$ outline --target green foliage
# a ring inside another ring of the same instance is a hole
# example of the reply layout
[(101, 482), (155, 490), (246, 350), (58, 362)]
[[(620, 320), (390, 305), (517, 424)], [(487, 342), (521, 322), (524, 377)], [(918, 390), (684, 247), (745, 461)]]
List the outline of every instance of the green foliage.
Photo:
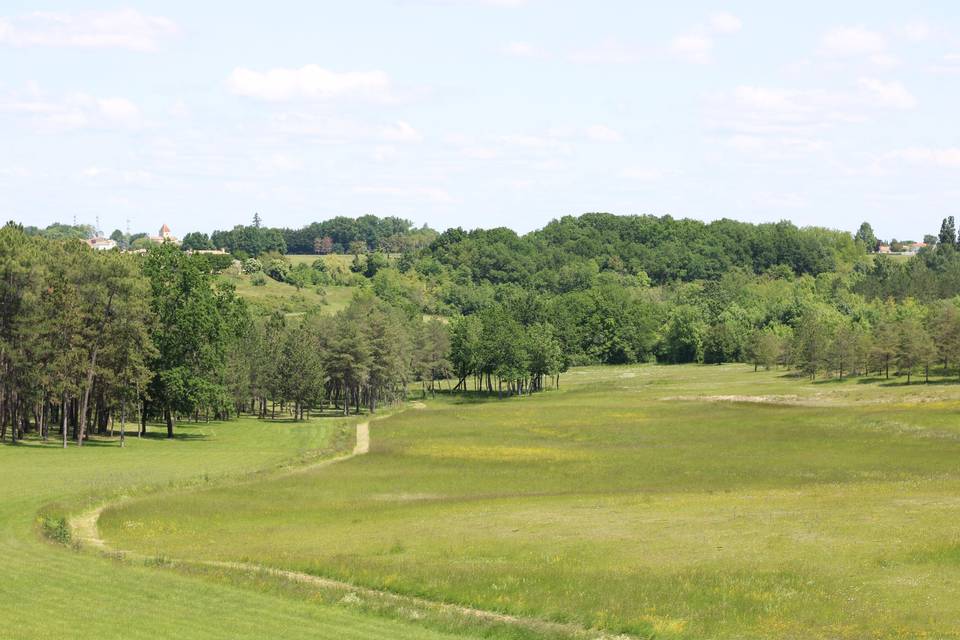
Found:
[(237, 225), (230, 231), (214, 231), (210, 237), (210, 243), (216, 247), (223, 248), (238, 257), (258, 257), (262, 254), (272, 252), (283, 254), (288, 250), (281, 230), (262, 227), (258, 222), (250, 226)]
[(44, 535), (48, 538), (60, 544), (66, 545), (70, 545), (72, 541), (72, 536), (70, 528), (66, 518), (60, 517), (44, 516), (41, 521), (41, 524)]
[(321, 222), (315, 222), (298, 229), (283, 229), (282, 234), (289, 253), (296, 254), (319, 254), (342, 253), (363, 254), (374, 251), (399, 252), (418, 250), (426, 246), (436, 237), (436, 233), (427, 227), (416, 229), (409, 220), (393, 217), (379, 217), (371, 215), (365, 215), (356, 219), (340, 216)]
[(869, 252), (874, 252), (877, 250), (878, 240), (872, 227), (869, 222), (863, 222), (854, 237), (854, 240), (860, 244)]
[(261, 273), (263, 270), (263, 263), (259, 260), (255, 258), (248, 258), (242, 261), (242, 271), (246, 274), (250, 274)]
[(169, 437), (173, 437), (174, 415), (191, 415), (201, 407), (224, 408), (225, 390), (222, 383), (228, 346), (238, 335), (238, 329), (247, 311), (230, 286), (214, 287), (209, 271), (202, 268), (203, 260), (185, 255), (171, 244), (157, 245), (149, 252), (143, 266), (144, 273), (150, 281), (152, 292), (152, 307), (157, 320), (152, 337), (159, 351), (151, 366), (155, 374), (150, 386), (151, 404), (161, 410), (167, 423)]
[(288, 282), (290, 277), (290, 272), (291, 268), (289, 263), (281, 257), (275, 257), (269, 259), (264, 266), (264, 273), (278, 282)]
[(667, 362), (676, 363), (702, 362), (704, 355), (704, 341), (708, 328), (702, 317), (702, 312), (694, 306), (686, 304), (671, 309), (664, 331), (664, 339), (661, 354)]
[(953, 246), (957, 245), (957, 234), (954, 216), (949, 216), (943, 219), (938, 237), (938, 241), (941, 245), (948, 246)]
[(209, 237), (206, 233), (198, 232), (190, 232), (184, 236), (181, 242), (181, 249), (185, 250), (211, 250), (215, 248)]
[(38, 236), (48, 240), (62, 240), (77, 239), (84, 240), (94, 236), (96, 230), (90, 225), (69, 225), (58, 223), (54, 223), (43, 229), (32, 228), (27, 234)]

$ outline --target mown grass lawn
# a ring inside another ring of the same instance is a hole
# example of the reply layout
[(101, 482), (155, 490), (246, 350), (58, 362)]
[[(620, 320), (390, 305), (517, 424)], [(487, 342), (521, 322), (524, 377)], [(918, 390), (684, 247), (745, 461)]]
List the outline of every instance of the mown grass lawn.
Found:
[(575, 370), (563, 377), (563, 389), (519, 400), (442, 399), (373, 425), (371, 454), (330, 468), (246, 486), (151, 497), (106, 511), (100, 528), (115, 547), (178, 557), (246, 561), (298, 570), (398, 592), (645, 636), (670, 637), (831, 638), (960, 637), (960, 386), (941, 384), (904, 386), (877, 380), (816, 383), (734, 365), (721, 367), (636, 367)]
[(287, 461), (309, 457), (329, 446), (340, 420), (315, 421), (309, 424), (263, 423), (246, 419), (224, 424), (179, 425), (179, 437), (171, 442), (160, 437), (160, 429), (146, 439), (127, 438), (128, 447), (121, 450), (115, 441), (94, 439), (81, 449), (72, 446), (66, 450), (28, 440), (18, 446), (0, 446), (0, 637), (5, 640), (175, 638), (284, 638), (373, 639), (397, 637), (415, 639), (450, 637), (408, 624), (370, 616), (342, 607), (334, 607), (282, 597), (267, 591), (247, 589), (147, 566), (142, 562), (113, 560), (48, 541), (40, 535), (39, 511), (51, 517), (82, 510), (104, 498), (152, 488), (167, 491), (193, 483), (214, 483), (226, 477), (275, 467)]

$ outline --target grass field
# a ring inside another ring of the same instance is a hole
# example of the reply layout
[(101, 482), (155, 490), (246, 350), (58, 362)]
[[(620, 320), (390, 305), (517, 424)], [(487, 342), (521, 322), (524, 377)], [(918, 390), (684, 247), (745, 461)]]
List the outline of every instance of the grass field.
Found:
[(319, 293), (317, 287), (305, 287), (298, 292), (293, 285), (276, 281), (269, 277), (264, 276), (265, 285), (254, 285), (251, 275), (224, 274), (219, 277), (224, 281), (232, 283), (236, 288), (238, 294), (249, 302), (260, 314), (268, 314), (278, 309), (289, 315), (300, 315), (312, 311), (332, 314), (347, 307), (357, 288), (332, 285), (323, 287), (323, 295)]
[(62, 449), (29, 441), (17, 446), (0, 446), (0, 636), (3, 640), (149, 638), (316, 638), (343, 639), (400, 638), (419, 639), (452, 637), (423, 628), (353, 610), (283, 597), (273, 592), (243, 588), (134, 562), (113, 560), (48, 541), (40, 533), (39, 511), (50, 517), (81, 510), (104, 498), (147, 489), (168, 491), (195, 483), (213, 483), (225, 477), (276, 467), (283, 462), (314, 456), (340, 439), (342, 421), (316, 421), (309, 424), (259, 423), (251, 419), (232, 423), (179, 426), (180, 437), (170, 442), (160, 437), (130, 438), (122, 451), (115, 442), (95, 439), (82, 448)]
[(879, 380), (814, 383), (742, 367), (643, 367), (575, 370), (564, 377), (562, 390), (516, 400), (440, 400), (373, 425), (371, 454), (330, 468), (243, 486), (152, 496), (106, 511), (100, 528), (115, 547), (184, 558), (245, 561), (326, 576), (385, 590), (647, 637), (717, 638), (960, 638), (960, 386), (940, 384), (904, 386)]
[(328, 267), (339, 268), (348, 271), (353, 262), (354, 256), (349, 254), (306, 255), (291, 255), (286, 256), (292, 265), (303, 264), (311, 265), (318, 259), (324, 260)]

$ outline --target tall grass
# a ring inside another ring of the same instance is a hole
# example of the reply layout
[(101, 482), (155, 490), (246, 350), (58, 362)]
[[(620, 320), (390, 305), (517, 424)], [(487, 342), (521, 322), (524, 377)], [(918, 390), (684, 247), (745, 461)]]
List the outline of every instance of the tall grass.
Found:
[(954, 637), (960, 629), (960, 563), (955, 561), (960, 531), (960, 387), (857, 381), (815, 383), (741, 366), (577, 369), (564, 377), (562, 390), (506, 401), (445, 398), (373, 425), (371, 454), (337, 466), (242, 487), (225, 487), (143, 499), (106, 512), (102, 527), (115, 546), (144, 551), (160, 549), (174, 557), (240, 560), (313, 573), (399, 593), (649, 637)]

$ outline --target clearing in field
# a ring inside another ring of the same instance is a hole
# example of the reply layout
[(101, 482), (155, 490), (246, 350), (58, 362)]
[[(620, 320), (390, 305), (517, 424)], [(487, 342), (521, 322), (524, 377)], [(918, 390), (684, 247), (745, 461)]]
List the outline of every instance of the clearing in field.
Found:
[(737, 365), (580, 369), (564, 377), (562, 390), (521, 399), (447, 398), (370, 425), (370, 453), (339, 464), (253, 483), (146, 497), (105, 511), (99, 529), (112, 547), (188, 560), (242, 562), (316, 575), (384, 591), (616, 633), (674, 638), (871, 637), (958, 637), (960, 627), (960, 387), (952, 385), (900, 385), (873, 379), (812, 382)]

